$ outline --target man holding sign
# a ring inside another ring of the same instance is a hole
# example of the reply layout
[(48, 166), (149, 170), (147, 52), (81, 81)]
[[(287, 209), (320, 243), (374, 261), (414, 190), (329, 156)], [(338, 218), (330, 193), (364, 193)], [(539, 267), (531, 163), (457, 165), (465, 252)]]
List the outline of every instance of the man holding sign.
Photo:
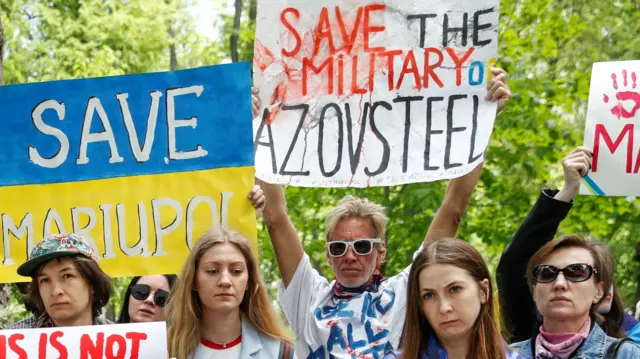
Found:
[[(264, 217), (276, 255), (282, 278), (278, 299), (293, 330), (296, 341), (296, 349), (300, 359), (350, 358), (352, 354), (367, 354), (374, 358), (381, 358), (385, 352), (397, 349), (403, 325), (409, 267), (396, 276), (385, 279), (379, 271), (386, 254), (385, 234), (388, 220), (383, 207), (365, 199), (347, 196), (327, 215), (325, 232), (327, 244), (327, 261), (333, 268), (336, 278), (331, 284), (314, 269), (300, 242), (297, 232), (287, 214), (285, 199), (282, 186), (270, 184), (259, 181), (267, 199)], [(423, 244), (442, 238), (455, 236), (460, 222), (479, 177), (482, 164), (470, 173), (450, 181), (443, 203), (430, 226)], [(490, 101), (498, 101), (498, 112), (502, 109), (511, 95), (505, 83), (506, 75), (501, 69), (494, 69), (495, 79), (489, 85)]]
[(274, 184), (288, 184), (311, 187), (353, 187), (384, 186), (455, 178), (449, 185), (442, 205), (428, 230), (425, 242), (455, 235), (479, 176), (496, 114), (510, 97), (504, 71), (491, 68), (496, 61), (499, 0), (424, 0), (420, 1), (388, 0), (383, 2), (331, 0), (317, 2), (301, 0), (273, 1), (259, 1), (254, 60), (254, 81), (266, 103), (259, 118), (254, 118), (254, 138), (256, 177), (273, 185), (261, 184), (268, 201), (264, 215), (282, 277), (278, 298), (296, 338), (299, 359), (352, 358), (381, 358), (386, 351), (398, 349), (403, 323), (409, 267), (395, 277), (384, 279), (379, 271), (386, 254), (385, 234), (388, 220), (384, 208), (368, 200), (347, 196), (327, 215), (325, 232), (327, 261), (333, 268), (335, 279), (331, 284), (314, 269), (288, 216), (282, 188)]

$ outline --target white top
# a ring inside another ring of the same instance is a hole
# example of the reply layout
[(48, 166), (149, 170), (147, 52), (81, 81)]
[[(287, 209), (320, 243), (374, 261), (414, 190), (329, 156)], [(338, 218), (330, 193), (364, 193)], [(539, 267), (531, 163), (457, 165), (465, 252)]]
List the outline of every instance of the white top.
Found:
[(202, 343), (197, 346), (193, 359), (235, 359), (240, 358), (241, 348), (242, 343), (236, 345), (232, 347), (225, 349), (215, 349), (208, 346)]
[(277, 297), (292, 328), (296, 345), (296, 352), (298, 359), (329, 359), (329, 353), (334, 358), (381, 358), (387, 350), (397, 350), (404, 323), (405, 316), (407, 284), (410, 266), (397, 275), (384, 280), (380, 285), (377, 292), (366, 292), (351, 299), (336, 299), (333, 294), (333, 282), (330, 283), (311, 266), (308, 255), (305, 253), (289, 285), (286, 290), (281, 282)]

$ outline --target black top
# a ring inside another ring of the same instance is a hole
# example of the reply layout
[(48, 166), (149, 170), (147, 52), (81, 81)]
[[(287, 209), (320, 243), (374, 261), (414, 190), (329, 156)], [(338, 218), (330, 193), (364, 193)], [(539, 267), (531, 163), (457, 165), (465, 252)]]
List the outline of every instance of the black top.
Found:
[(558, 190), (545, 189), (541, 193), (534, 206), (515, 234), (511, 242), (504, 250), (497, 269), (496, 275), (502, 314), (503, 326), (510, 331), (506, 340), (511, 343), (529, 339), (536, 333), (541, 321), (527, 283), (526, 276), (526, 268), (529, 260), (540, 248), (553, 239), (560, 224), (566, 217), (573, 204), (553, 199)]

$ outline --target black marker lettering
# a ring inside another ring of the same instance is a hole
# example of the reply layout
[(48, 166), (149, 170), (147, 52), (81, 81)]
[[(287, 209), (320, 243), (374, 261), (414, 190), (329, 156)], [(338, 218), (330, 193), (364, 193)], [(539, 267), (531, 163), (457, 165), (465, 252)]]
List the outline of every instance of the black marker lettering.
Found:
[(456, 132), (461, 132), (467, 129), (464, 127), (453, 127), (453, 107), (456, 100), (467, 98), (467, 95), (451, 95), (449, 98), (447, 112), (447, 125), (446, 142), (445, 151), (444, 166), (445, 170), (453, 168), (462, 166), (462, 163), (450, 163), (450, 159), (451, 145), (452, 134)]
[(494, 12), (495, 8), (491, 8), (477, 11), (474, 15), (473, 28), (473, 47), (485, 46), (491, 43), (492, 41), (491, 39), (483, 40), (479, 40), (479, 31), (484, 30), (491, 28), (493, 26), (491, 23), (487, 23), (480, 25), (479, 20), (480, 16)]
[(372, 172), (367, 167), (363, 170), (367, 176), (375, 176), (382, 173), (387, 169), (390, 156), (390, 150), (389, 143), (379, 130), (375, 124), (375, 111), (379, 105), (390, 111), (392, 110), (392, 106), (388, 103), (383, 101), (379, 101), (374, 103), (371, 108), (370, 115), (370, 122), (372, 131), (377, 137), (383, 145), (383, 153), (380, 166), (377, 170)]
[[(337, 173), (341, 167), (343, 140), (343, 129), (342, 112), (337, 103), (329, 103), (323, 107), (320, 117), (319, 126), (318, 151), (318, 158), (320, 170), (324, 177), (331, 177)], [(334, 169), (328, 172), (325, 170), (323, 148), (324, 137), (325, 117), (326, 113), (330, 108), (334, 108), (336, 112), (336, 116), (338, 121), (338, 151), (336, 163)]]
[(473, 95), (473, 105), (472, 124), (472, 128), (470, 148), (468, 163), (473, 163), (484, 154), (482, 152), (476, 156), (473, 155), (475, 147), (478, 123), (478, 119), (479, 99), (477, 95)]
[(432, 103), (436, 101), (443, 101), (445, 97), (427, 97), (426, 124), (425, 146), (424, 155), (424, 171), (434, 171), (439, 169), (439, 166), (430, 166), (430, 157), (431, 137), (436, 134), (442, 134), (444, 130), (432, 130), (433, 116)]
[(347, 130), (350, 162), (351, 174), (354, 175), (358, 166), (364, 138), (364, 136), (370, 103), (366, 102), (363, 109), (362, 118), (360, 125), (360, 131), (357, 146), (354, 152), (353, 146), (352, 129), (353, 126), (351, 117), (350, 106), (347, 102), (345, 105), (346, 112)]
[(449, 41), (448, 34), (451, 33), (455, 34), (455, 33), (461, 32), (462, 36), (461, 46), (465, 47), (467, 46), (468, 26), (467, 22), (468, 20), (468, 13), (463, 13), (462, 27), (457, 28), (453, 27), (450, 28), (449, 22), (449, 18), (448, 14), (444, 14), (443, 31), (443, 40), (442, 47), (449, 47)]
[[(272, 170), (273, 174), (277, 174), (277, 165), (275, 153), (275, 146), (271, 129), (270, 124), (266, 124), (266, 122), (270, 114), (269, 109), (265, 108), (261, 122), (259, 126), (256, 134), (256, 138), (254, 144), (254, 157), (257, 152), (257, 148), (259, 145), (269, 147), (271, 155), (272, 166)], [(266, 125), (268, 137), (268, 142), (259, 141)]]
[(309, 104), (299, 104), (301, 105), (289, 106), (285, 105), (281, 108), (283, 112), (287, 111), (302, 110), (301, 118), (294, 134), (291, 144), (285, 157), (281, 168), (280, 169), (279, 174), (285, 176), (309, 176), (311, 172), (307, 171), (290, 171), (286, 170), (286, 166), (289, 160), (294, 148), (298, 138), (299, 134), (309, 110)]
[(426, 31), (426, 19), (430, 18), (434, 18), (438, 16), (435, 14), (413, 14), (407, 16), (407, 20), (411, 21), (412, 20), (419, 19), (420, 21), (420, 43), (419, 43), (421, 48), (424, 48), (425, 39)]
[(403, 152), (403, 158), (402, 169), (403, 173), (406, 173), (408, 169), (408, 156), (409, 142), (409, 138), (411, 123), (411, 112), (410, 110), (411, 106), (411, 102), (424, 100), (424, 96), (416, 96), (402, 97), (398, 96), (392, 101), (395, 103), (401, 102), (405, 102), (405, 120), (404, 129)]

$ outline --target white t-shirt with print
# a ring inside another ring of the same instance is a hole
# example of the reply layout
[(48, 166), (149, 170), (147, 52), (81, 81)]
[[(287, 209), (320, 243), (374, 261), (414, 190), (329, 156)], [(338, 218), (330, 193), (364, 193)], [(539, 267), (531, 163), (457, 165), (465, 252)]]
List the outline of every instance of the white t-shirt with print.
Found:
[(410, 266), (396, 276), (385, 279), (380, 285), (377, 292), (366, 292), (351, 299), (336, 299), (333, 294), (333, 282), (330, 283), (313, 268), (306, 252), (286, 290), (281, 281), (278, 293), (278, 300), (293, 331), (296, 344), (296, 352), (298, 359), (325, 359), (336, 358), (381, 359), (387, 350), (396, 350), (402, 333), (405, 316), (407, 284)]
[(196, 347), (195, 355), (194, 353), (193, 359), (239, 359), (241, 351), (241, 343), (226, 349), (213, 349), (201, 343)]

